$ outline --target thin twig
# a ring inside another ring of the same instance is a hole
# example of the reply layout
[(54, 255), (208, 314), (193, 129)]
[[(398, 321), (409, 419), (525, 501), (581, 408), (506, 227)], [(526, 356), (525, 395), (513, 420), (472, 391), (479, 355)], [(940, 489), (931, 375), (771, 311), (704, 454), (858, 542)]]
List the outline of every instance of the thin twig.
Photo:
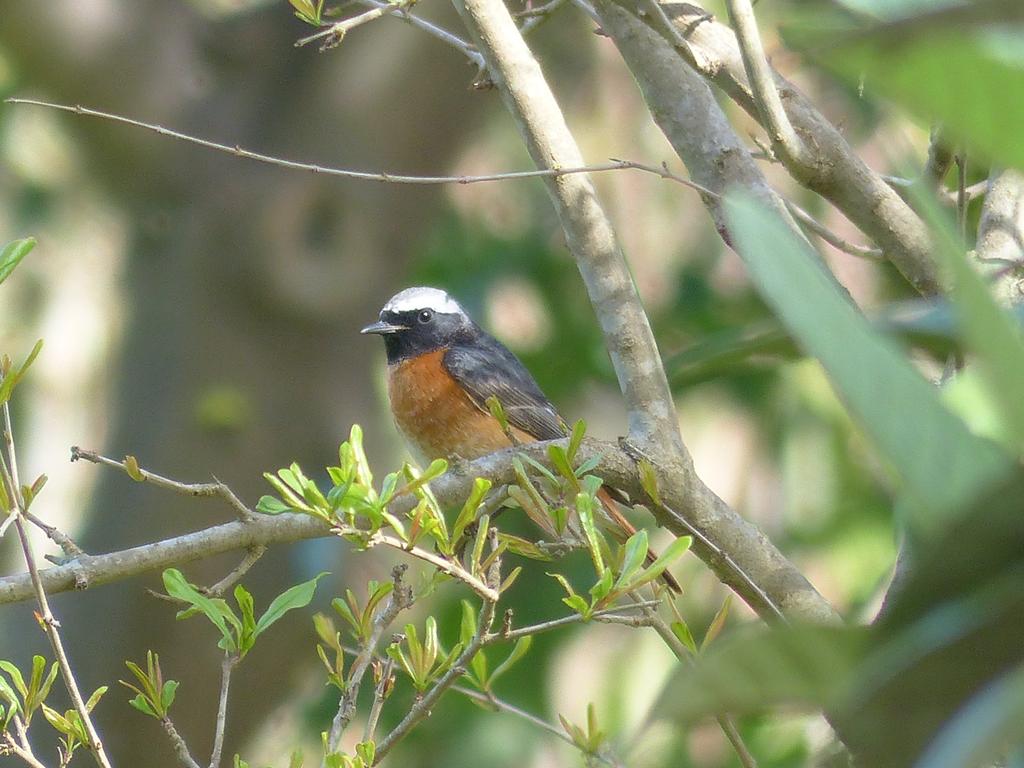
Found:
[(520, 34), (525, 36), (547, 20), (559, 8), (567, 1), (565, 0), (551, 0), (541, 6), (514, 14), (518, 18), (525, 18), (525, 21), (520, 25), (519, 30)]
[(731, 23), (739, 44), (741, 55), (755, 101), (777, 154), (779, 150), (802, 167), (808, 163), (806, 148), (789, 119), (784, 107), (765, 53), (750, 0), (726, 0)]
[[(496, 710), (513, 715), (547, 732), (573, 747), (578, 748), (574, 741), (563, 729), (497, 697), (491, 692), (485, 693), (459, 685), (452, 685), (451, 690), (459, 693), (475, 701), (492, 707)], [(616, 759), (604, 754), (593, 755), (594, 757), (607, 765), (614, 767), (621, 765)]]
[(359, 180), (387, 183), (423, 185), (457, 184), (462, 185), (519, 179), (552, 178), (583, 174), (628, 170), (637, 170), (675, 181), (705, 194), (714, 194), (705, 188), (670, 172), (665, 167), (624, 160), (613, 160), (604, 164), (588, 165), (581, 164), (562, 168), (549, 168), (478, 175), (421, 176), (343, 169), (284, 159), (251, 151), (237, 145), (233, 146), (211, 141), (165, 128), (161, 126), (76, 105), (66, 105), (30, 99), (8, 98), (3, 103), (39, 106), (86, 116), (94, 117), (140, 128), (179, 140), (247, 159), (289, 169)]
[(395, 663), (393, 658), (389, 657), (380, 663), (379, 678), (374, 690), (374, 697), (364, 730), (362, 742), (373, 741), (375, 734), (380, 714), (391, 687), (394, 683), (394, 667)]
[(52, 613), (40, 577), (34, 553), (24, 520), (26, 505), (20, 488), (18, 469), (9, 404), (6, 400), (2, 405), (3, 417), (4, 446), (7, 460), (5, 471), (9, 484), (14, 490), (13, 498), (17, 508), (17, 517), (15, 524), (39, 609), (40, 624), (49, 641), (73, 706), (81, 721), (86, 737), (87, 745), (100, 768), (112, 768), (110, 764), (78, 685), (58, 631), (59, 623)]
[(880, 260), (884, 258), (884, 254), (881, 249), (851, 243), (830, 230), (815, 219), (801, 207), (787, 200), (785, 205), (792, 216), (821, 238), (834, 247), (850, 255), (873, 260)]
[(964, 150), (962, 148), (956, 155), (955, 160), (957, 168), (957, 217), (958, 229), (962, 243), (966, 243), (967, 221), (967, 211), (968, 201), (966, 196), (967, 158)]
[(412, 604), (412, 590), (405, 586), (403, 579), (406, 566), (402, 565), (394, 568), (392, 572), (394, 587), (386, 603), (377, 612), (370, 635), (360, 647), (358, 654), (352, 664), (344, 692), (340, 700), (338, 711), (333, 719), (328, 741), (328, 754), (338, 750), (344, 732), (355, 713), (357, 699), (362, 680), (375, 655), (376, 648), (383, 634), (400, 612)]
[(44, 764), (37, 759), (31, 749), (23, 745), (18, 743), (10, 733), (3, 733), (4, 738), (2, 743), (0, 743), (0, 756), (6, 751), (8, 751), (16, 756), (33, 768), (47, 768)]
[(86, 554), (70, 537), (62, 532), (54, 526), (49, 525), (30, 512), (26, 511), (25, 518), (31, 523), (44, 532), (48, 538), (61, 548), (67, 558), (72, 559), (80, 556)]
[(187, 744), (176, 729), (169, 717), (165, 714), (160, 721), (171, 743), (178, 761), (187, 768), (201, 768), (197, 761), (193, 758), (188, 748)]
[(397, 726), (376, 745), (374, 765), (380, 762), (399, 740), (403, 738), (415, 725), (428, 716), (433, 706), (444, 692), (460, 677), (465, 674), (469, 664), (478, 651), (483, 647), (484, 639), (490, 631), (495, 616), (496, 602), (484, 599), (481, 611), (479, 627), (470, 642), (448, 670), (438, 680), (423, 697), (417, 700)]
[(391, 13), (410, 4), (410, 0), (405, 0), (404, 2), (392, 4), (386, 3), (355, 16), (344, 19), (329, 25), (315, 33), (295, 41), (295, 47), (301, 47), (311, 42), (323, 40), (320, 50), (322, 52), (340, 44), (347, 33), (353, 29)]
[[(458, 563), (417, 546), (410, 546), (400, 539), (378, 531), (369, 540), (365, 545), (367, 549), (379, 544), (404, 552), (428, 563), (445, 573), (465, 583), (482, 597), (489, 600), (497, 600), (498, 595), (497, 591), (469, 572)], [(353, 535), (365, 535), (366, 532), (356, 528), (342, 527), (335, 527), (334, 531), (340, 536)]]
[[(655, 630), (675, 656), (680, 663), (693, 666), (694, 662), (693, 656), (689, 649), (684, 645), (654, 608), (643, 608), (644, 618), (648, 621), (647, 625)], [(717, 723), (725, 736), (732, 746), (744, 768), (757, 768), (757, 764), (736, 727), (735, 723), (730, 714), (718, 714), (716, 718)]]
[(485, 69), (485, 64), (482, 56), (471, 44), (449, 31), (412, 13), (403, 5), (396, 5), (388, 3), (383, 0), (358, 0), (362, 4), (374, 8), (390, 8), (392, 16), (402, 20), (440, 40), (464, 54), (481, 72)]
[(209, 596), (218, 597), (245, 575), (266, 551), (266, 546), (257, 545), (249, 548), (240, 563), (222, 579), (211, 586), (200, 590)]
[[(485, 640), (486, 644), (514, 641), (526, 636), (531, 636), (573, 624), (586, 621), (579, 613), (555, 619), (504, 632), (495, 633), (487, 636)], [(640, 601), (597, 611), (592, 614), (591, 619), (598, 620), (608, 619), (608, 623), (623, 623), (632, 617), (622, 615), (622, 611), (659, 605), (661, 601)]]
[[(479, 626), (470, 641), (450, 667), (434, 684), (429, 691), (416, 701), (396, 727), (376, 745), (374, 765), (378, 764), (398, 741), (402, 739), (412, 728), (430, 714), (432, 708), (446, 690), (465, 674), (470, 664), (477, 653), (484, 645), (495, 619), (498, 598), (490, 599), (484, 596), (479, 618)], [(498, 548), (498, 531), (493, 526), (490, 530), (489, 543), (492, 561), (485, 575), (488, 587), (497, 595), (501, 582), (502, 561)]]
[(235, 509), (237, 517), (243, 521), (251, 521), (256, 518), (256, 513), (245, 505), (228, 486), (215, 478), (213, 483), (185, 483), (170, 479), (144, 469), (136, 464), (130, 469), (126, 462), (108, 458), (92, 451), (73, 446), (71, 450), (71, 461), (83, 460), (120, 469), (135, 480), (148, 483), (185, 495), (195, 497), (212, 497), (219, 496), (224, 499)]
[(221, 666), (222, 674), (214, 740), (210, 763), (210, 768), (219, 768), (220, 764), (226, 725), (226, 712), (231, 674), (233, 669), (239, 660), (239, 655), (225, 653)]

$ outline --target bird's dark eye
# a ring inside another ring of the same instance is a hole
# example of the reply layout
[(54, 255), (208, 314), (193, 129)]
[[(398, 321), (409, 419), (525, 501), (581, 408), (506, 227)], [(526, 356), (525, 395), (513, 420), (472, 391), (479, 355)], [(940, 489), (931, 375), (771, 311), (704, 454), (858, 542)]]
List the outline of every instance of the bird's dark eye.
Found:
[(428, 309), (424, 309), (419, 313), (418, 318), (419, 322), (425, 324), (430, 322), (433, 318), (434, 314), (432, 310)]

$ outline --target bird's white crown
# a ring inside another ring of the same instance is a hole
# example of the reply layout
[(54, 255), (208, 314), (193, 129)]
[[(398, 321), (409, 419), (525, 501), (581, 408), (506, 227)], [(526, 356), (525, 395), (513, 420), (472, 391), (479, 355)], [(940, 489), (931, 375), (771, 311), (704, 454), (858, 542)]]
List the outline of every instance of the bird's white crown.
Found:
[(400, 313), (425, 309), (430, 309), (439, 313), (467, 315), (461, 306), (450, 296), (445, 291), (431, 287), (410, 287), (393, 296), (383, 307), (382, 312), (389, 312)]

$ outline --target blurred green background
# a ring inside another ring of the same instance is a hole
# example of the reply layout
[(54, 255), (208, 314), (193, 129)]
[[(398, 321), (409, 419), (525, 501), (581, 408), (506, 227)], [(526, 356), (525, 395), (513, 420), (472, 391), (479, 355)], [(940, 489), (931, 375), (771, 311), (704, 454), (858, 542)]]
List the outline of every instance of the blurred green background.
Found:
[[(380, 344), (357, 334), (390, 295), (411, 283), (443, 286), (521, 357), (568, 419), (586, 418), (591, 434), (612, 440), (625, 430), (618, 390), (586, 297), (539, 180), (428, 187), (337, 180), (260, 165), (122, 126), (30, 107), (0, 105), (0, 241), (32, 235), (40, 241), (0, 297), (0, 350), (18, 357), (40, 336), (47, 345), (13, 405), (23, 466), (51, 478), (34, 511), (69, 533), (89, 552), (108, 551), (186, 532), (231, 516), (222, 503), (183, 499), (67, 458), (71, 444), (138, 458), (143, 467), (186, 481), (218, 476), (250, 503), (267, 491), (260, 473), (297, 460), (311, 475), (330, 462), (353, 421), (366, 427), (371, 460), (384, 470), (405, 456), (385, 410)], [(481, 173), (530, 167), (495, 91), (470, 89), (475, 73), (455, 51), (391, 18), (357, 30), (328, 54), (291, 45), (307, 31), (283, 1), (6, 0), (0, 19), (0, 93), (83, 104), (261, 152), (335, 166), (416, 174)], [(596, 180), (623, 243), (676, 388), (681, 428), (703, 480), (747, 518), (757, 523), (844, 615), (858, 621), (876, 611), (895, 553), (888, 471), (872, 456), (814, 363), (759, 354), (704, 368), (694, 348), (762, 325), (770, 316), (692, 192), (656, 177), (622, 170)], [(174, 621), (173, 610), (145, 592), (160, 587), (155, 574), (53, 600), (86, 690), (124, 676), (123, 661), (159, 651), (166, 674), (180, 680), (175, 721), (195, 750), (205, 754), (212, 732), (220, 656), (208, 625)], [(628, 745), (674, 664), (656, 637), (619, 627), (593, 626), (539, 637), (528, 660), (503, 679), (498, 693), (547, 719), (582, 721), (591, 700), (617, 745)], [(673, 158), (615, 50), (581, 14), (566, 6), (530, 36), (589, 161), (623, 157), (654, 164)], [(281, 764), (295, 745), (312, 755), (336, 705), (318, 677), (313, 625), (297, 613), (263, 638), (234, 679), (226, 752), (239, 751), (255, 764)], [(572, 749), (511, 716), (488, 713), (451, 693), (392, 758), (402, 766), (555, 766), (579, 762)], [(924, 153), (928, 132), (857, 98), (857, 93), (780, 52), (779, 59), (874, 166)], [(322, 540), (272, 550), (244, 580), (262, 605), (285, 586), (327, 569), (316, 602), (389, 573), (392, 560), (380, 552), (355, 555), (341, 542)], [(736, 761), (712, 724), (684, 732), (660, 724), (624, 755), (631, 766), (725, 766)], [(176, 761), (158, 728), (125, 705), (115, 687), (97, 712), (106, 745), (121, 765), (171, 766)], [(777, 717), (742, 720), (751, 748), (765, 766), (801, 766), (825, 732), (815, 718)], [(828, 263), (859, 303), (870, 308), (907, 295), (891, 269), (828, 250)], [(676, 573), (686, 592), (679, 605), (696, 633), (704, 631), (726, 592), (692, 556)], [(44, 645), (27, 604), (0, 607), (0, 654), (22, 664)], [(562, 615), (559, 587), (535, 568), (510, 593), (520, 622)], [(773, 183), (845, 236), (858, 239), (852, 227), (767, 165)], [(458, 634), (458, 589), (437, 595), (445, 642)], [(235, 565), (235, 555), (188, 566), (191, 581), (210, 584)], [(459, 21), (446, 4), (423, 4), (416, 11), (454, 29)], [(23, 569), (9, 536), (0, 542), (0, 573)], [(748, 622), (752, 614), (736, 603), (729, 621)], [(566, 565), (586, 571), (585, 555)]]

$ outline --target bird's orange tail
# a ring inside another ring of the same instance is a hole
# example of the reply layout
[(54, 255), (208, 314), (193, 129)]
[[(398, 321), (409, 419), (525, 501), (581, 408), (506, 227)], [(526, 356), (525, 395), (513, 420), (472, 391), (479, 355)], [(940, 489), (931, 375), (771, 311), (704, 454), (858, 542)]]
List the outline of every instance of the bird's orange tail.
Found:
[[(617, 503), (605, 488), (601, 488), (597, 493), (597, 497), (601, 502), (608, 516), (621, 534), (626, 538), (636, 533), (636, 529), (620, 511)], [(682, 594), (681, 586), (667, 569), (659, 576), (674, 594)], [(652, 549), (648, 548), (645, 558), (645, 562), (648, 566), (657, 560), (658, 554)]]

